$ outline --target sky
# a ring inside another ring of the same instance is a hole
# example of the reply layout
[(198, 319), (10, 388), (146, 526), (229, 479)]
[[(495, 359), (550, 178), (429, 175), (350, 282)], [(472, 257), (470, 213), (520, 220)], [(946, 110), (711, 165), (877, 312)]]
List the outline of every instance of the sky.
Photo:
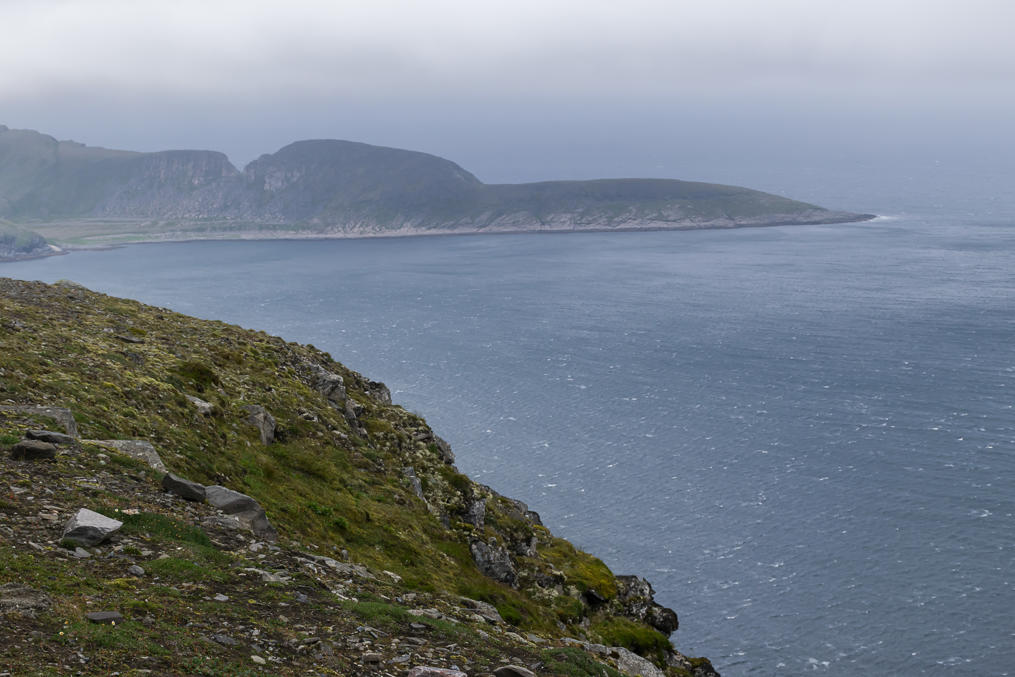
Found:
[(628, 175), (771, 183), (821, 168), (943, 162), (974, 168), (1015, 156), (1015, 3), (1010, 0), (594, 0), (262, 1), (0, 0), (0, 123), (95, 145), (140, 150), (204, 148), (224, 151), (237, 166), (300, 138), (339, 138), (426, 151), (454, 160), (489, 183)]

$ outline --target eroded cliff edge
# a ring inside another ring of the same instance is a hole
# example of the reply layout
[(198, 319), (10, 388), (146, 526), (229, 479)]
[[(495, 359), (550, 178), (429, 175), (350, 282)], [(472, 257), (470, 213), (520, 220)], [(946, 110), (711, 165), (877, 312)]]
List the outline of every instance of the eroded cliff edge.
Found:
[[(0, 637), (0, 662), (26, 670), (96, 674), (137, 669), (163, 674), (455, 674), (684, 675), (715, 675), (707, 660), (685, 657), (666, 638), (677, 626), (676, 613), (655, 603), (650, 585), (640, 577), (615, 575), (598, 559), (553, 536), (530, 508), (458, 473), (451, 449), (420, 417), (391, 403), (387, 388), (347, 369), (317, 349), (222, 323), (200, 320), (65, 284), (49, 285), (0, 279)], [(87, 518), (121, 524), (94, 542), (77, 540)]]

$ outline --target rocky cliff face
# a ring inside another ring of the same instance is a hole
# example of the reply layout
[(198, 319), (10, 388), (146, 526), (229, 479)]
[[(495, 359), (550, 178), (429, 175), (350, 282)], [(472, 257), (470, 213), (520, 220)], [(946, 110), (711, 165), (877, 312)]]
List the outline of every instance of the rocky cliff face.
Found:
[(453, 451), (420, 417), (393, 404), (387, 388), (347, 369), (316, 348), (95, 293), (69, 283), (53, 286), (0, 279), (0, 624), (0, 663), (22, 672), (76, 669), (91, 675), (132, 667), (160, 674), (350, 674), (481, 675), (715, 675), (707, 660), (683, 657), (666, 638), (678, 625), (676, 613), (654, 602), (652, 587), (640, 577), (615, 575), (598, 559), (553, 536), (529, 507), (472, 481), (455, 468)]
[(169, 233), (180, 236), (236, 230), (294, 230), (325, 235), (365, 235), (501, 231), (729, 227), (747, 225), (829, 223), (861, 219), (866, 215), (837, 212), (744, 188), (672, 180), (642, 179), (550, 182), (512, 185), (487, 185), (453, 162), (423, 153), (337, 140), (300, 141), (254, 161), (240, 173), (222, 154), (209, 151), (171, 151), (159, 153), (132, 153), (91, 148), (28, 131), (0, 129), (0, 216), (19, 220), (134, 219), (154, 235)]

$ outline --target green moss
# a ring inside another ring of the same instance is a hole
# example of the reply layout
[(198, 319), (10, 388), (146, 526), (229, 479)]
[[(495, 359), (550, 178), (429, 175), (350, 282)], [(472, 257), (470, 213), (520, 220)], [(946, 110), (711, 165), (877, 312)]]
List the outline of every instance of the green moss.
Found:
[(623, 677), (622, 673), (610, 667), (596, 661), (583, 651), (576, 648), (560, 648), (541, 651), (541, 657), (545, 665), (545, 670), (548, 674), (561, 675), (572, 677)]
[(617, 585), (615, 577), (601, 560), (577, 549), (570, 543), (562, 539), (552, 538), (549, 544), (543, 547), (542, 553), (547, 560), (564, 573), (568, 583), (577, 587), (580, 592), (594, 591), (608, 601), (617, 596)]

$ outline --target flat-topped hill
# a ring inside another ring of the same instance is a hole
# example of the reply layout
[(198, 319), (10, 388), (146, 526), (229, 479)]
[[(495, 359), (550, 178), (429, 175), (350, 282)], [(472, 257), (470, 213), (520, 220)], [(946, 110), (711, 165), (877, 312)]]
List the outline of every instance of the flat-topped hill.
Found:
[(94, 148), (25, 130), (12, 130), (0, 126), (0, 217), (30, 226), (58, 242), (94, 243), (127, 240), (231, 237), (360, 236), (493, 232), (702, 228), (829, 223), (863, 220), (871, 216), (832, 210), (747, 188), (667, 179), (611, 179), (500, 185), (485, 184), (454, 162), (425, 153), (338, 140), (303, 140), (256, 159), (240, 172), (223, 154), (211, 151), (173, 151), (141, 153)]

